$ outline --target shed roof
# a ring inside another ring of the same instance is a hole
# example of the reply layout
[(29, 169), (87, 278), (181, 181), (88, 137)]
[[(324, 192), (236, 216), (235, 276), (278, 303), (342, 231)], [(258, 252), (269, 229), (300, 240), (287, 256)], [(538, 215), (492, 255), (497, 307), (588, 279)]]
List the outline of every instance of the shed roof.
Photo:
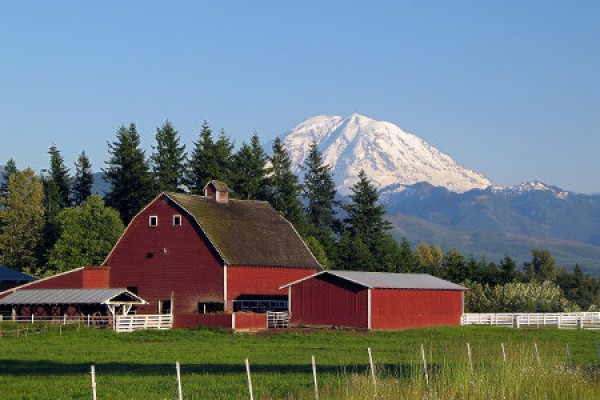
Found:
[(36, 278), (18, 271), (13, 270), (4, 266), (0, 266), (0, 281), (26, 281), (28, 282), (37, 280)]
[(283, 288), (291, 286), (302, 281), (323, 275), (329, 275), (338, 277), (368, 288), (397, 289), (436, 290), (468, 290), (464, 287), (453, 283), (427, 274), (399, 273), (375, 272), (352, 271), (334, 270), (326, 270), (288, 284), (282, 287)]
[(225, 263), (229, 265), (258, 266), (278, 266), (285, 267), (323, 269), (289, 221), (284, 218), (267, 202), (263, 201), (231, 199), (227, 202), (219, 203), (209, 197), (179, 193), (168, 192), (164, 194), (194, 218)]
[(19, 290), (0, 300), (0, 305), (16, 305), (47, 304), (146, 304), (144, 300), (126, 289), (120, 288), (113, 288), (111, 289), (43, 289)]

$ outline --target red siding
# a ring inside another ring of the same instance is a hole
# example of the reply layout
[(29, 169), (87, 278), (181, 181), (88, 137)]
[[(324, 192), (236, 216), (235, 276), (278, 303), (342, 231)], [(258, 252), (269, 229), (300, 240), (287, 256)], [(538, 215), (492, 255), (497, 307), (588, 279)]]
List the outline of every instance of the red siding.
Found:
[(372, 329), (401, 329), (436, 326), (460, 325), (460, 320), (462, 313), (462, 291), (426, 290), (373, 289), (372, 290)]
[[(155, 200), (132, 221), (105, 263), (110, 269), (110, 287), (136, 287), (138, 295), (152, 304), (137, 308), (140, 313), (156, 313), (158, 300), (170, 300), (172, 291), (174, 295), (174, 313), (190, 314), (196, 311), (198, 302), (223, 302), (223, 267), (208, 243), (196, 227), (194, 222), (163, 196)], [(182, 215), (182, 226), (173, 226), (173, 215)], [(149, 216), (158, 216), (158, 227), (149, 227)]]
[(39, 289), (72, 289), (83, 288), (83, 279), (84, 269), (78, 269), (62, 274), (58, 275), (45, 279), (37, 281), (18, 290)]
[(273, 267), (241, 266), (227, 266), (227, 287), (228, 309), (231, 310), (231, 301), (242, 295), (287, 295), (287, 289), (279, 290), (281, 286), (314, 274), (316, 271), (312, 269)]
[(90, 289), (101, 289), (109, 287), (109, 269), (104, 267), (86, 267), (83, 272), (82, 281), (83, 288)]
[(232, 314), (179, 314), (174, 316), (174, 328), (191, 328), (200, 326), (215, 327), (221, 327), (227, 329), (232, 329)]
[(235, 331), (246, 330), (259, 330), (266, 329), (267, 325), (267, 317), (266, 313), (258, 314), (260, 313), (234, 313), (235, 321)]
[(293, 285), (291, 291), (291, 322), (295, 325), (340, 326), (359, 328), (368, 329), (368, 293), (367, 289), (343, 280), (332, 278), (323, 279), (321, 275)]

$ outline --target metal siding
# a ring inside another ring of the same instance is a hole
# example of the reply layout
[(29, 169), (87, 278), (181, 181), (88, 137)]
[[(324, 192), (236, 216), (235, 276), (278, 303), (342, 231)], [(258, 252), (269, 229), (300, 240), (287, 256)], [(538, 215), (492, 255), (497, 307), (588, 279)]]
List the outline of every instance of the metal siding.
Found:
[[(140, 313), (156, 313), (158, 300), (170, 300), (173, 291), (174, 296), (174, 312), (186, 314), (194, 312), (198, 302), (207, 301), (223, 302), (224, 283), (222, 265), (200, 234), (191, 220), (175, 206), (159, 197), (135, 218), (105, 263), (110, 268), (109, 281), (110, 287), (138, 287), (137, 294), (152, 304), (138, 307)], [(150, 227), (148, 222), (151, 215), (158, 216), (158, 227)], [(174, 226), (172, 216), (182, 214), (182, 226)]]
[(350, 286), (341, 282), (332, 282), (316, 277), (294, 284), (291, 291), (291, 319), (294, 325), (341, 326), (350, 327), (368, 329), (368, 290), (364, 288), (357, 289), (354, 285)]
[(242, 295), (287, 295), (287, 289), (278, 289), (285, 284), (311, 275), (315, 273), (315, 269), (286, 268), (282, 267), (241, 266), (240, 266), (227, 266), (227, 289), (228, 307), (231, 307), (231, 301)]
[(373, 329), (402, 329), (432, 326), (441, 326), (460, 325), (460, 320), (462, 313), (462, 291), (438, 290), (415, 290), (393, 289), (373, 289), (372, 296), (372, 319)]

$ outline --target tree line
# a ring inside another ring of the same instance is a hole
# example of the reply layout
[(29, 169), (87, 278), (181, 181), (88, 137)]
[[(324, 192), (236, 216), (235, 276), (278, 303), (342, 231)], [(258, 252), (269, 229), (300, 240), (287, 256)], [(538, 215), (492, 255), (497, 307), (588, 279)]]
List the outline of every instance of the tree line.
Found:
[(0, 195), (0, 264), (39, 276), (54, 274), (76, 267), (101, 263), (132, 218), (155, 196), (164, 191), (187, 191), (200, 195), (208, 180), (215, 179), (228, 183), (233, 198), (267, 201), (293, 225), (321, 264), (327, 268), (373, 271), (428, 273), (470, 287), (465, 305), (472, 311), (499, 310), (519, 301), (507, 295), (513, 292), (540, 293), (555, 300), (558, 292), (560, 300), (554, 303), (528, 301), (527, 309), (590, 308), (600, 304), (600, 285), (597, 279), (583, 273), (578, 265), (572, 273), (557, 266), (547, 250), (533, 250), (531, 262), (519, 269), (508, 255), (498, 264), (463, 256), (456, 249), (443, 253), (439, 247), (421, 243), (413, 248), (406, 239), (398, 241), (393, 237), (376, 189), (364, 171), (360, 171), (357, 183), (351, 187), (348, 201), (342, 204), (338, 199), (330, 166), (325, 163), (316, 143), (311, 143), (308, 156), (302, 166), (302, 183), (293, 172), (290, 157), (281, 139), (276, 137), (268, 156), (256, 133), (238, 148), (223, 129), (216, 136), (208, 123), (204, 122), (189, 154), (172, 122), (167, 121), (157, 129), (151, 155), (147, 157), (141, 146), (140, 136), (134, 123), (118, 127), (115, 140), (108, 143), (109, 157), (101, 171), (110, 188), (103, 197), (92, 195), (93, 177), (91, 164), (84, 150), (77, 159), (73, 176), (56, 145), (49, 148), (49, 168), (38, 176), (29, 168), (19, 171), (13, 158), (6, 163)]

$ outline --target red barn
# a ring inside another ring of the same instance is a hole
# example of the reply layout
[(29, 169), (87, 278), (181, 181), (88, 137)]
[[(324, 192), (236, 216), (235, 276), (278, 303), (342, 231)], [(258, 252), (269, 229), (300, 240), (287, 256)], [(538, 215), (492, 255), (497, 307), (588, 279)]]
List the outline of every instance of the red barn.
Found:
[(463, 296), (465, 288), (447, 281), (424, 274), (407, 274), (349, 271), (336, 271), (330, 270), (318, 273), (283, 286), (289, 290), (291, 321), (292, 325), (339, 326), (373, 330), (385, 330), (415, 328), (429, 326), (460, 325), (463, 308)]
[(322, 269), (292, 225), (265, 201), (229, 199), (227, 185), (218, 181), (210, 181), (205, 188), (205, 196), (176, 193), (162, 193), (135, 216), (103, 264), (109, 268), (109, 287), (126, 287), (149, 303), (138, 308), (138, 312), (151, 314), (173, 312), (176, 326), (212, 324), (227, 326), (231, 323), (214, 316), (191, 318), (200, 314), (241, 311), (287, 310), (287, 291), (279, 288), (286, 283), (306, 277)]

